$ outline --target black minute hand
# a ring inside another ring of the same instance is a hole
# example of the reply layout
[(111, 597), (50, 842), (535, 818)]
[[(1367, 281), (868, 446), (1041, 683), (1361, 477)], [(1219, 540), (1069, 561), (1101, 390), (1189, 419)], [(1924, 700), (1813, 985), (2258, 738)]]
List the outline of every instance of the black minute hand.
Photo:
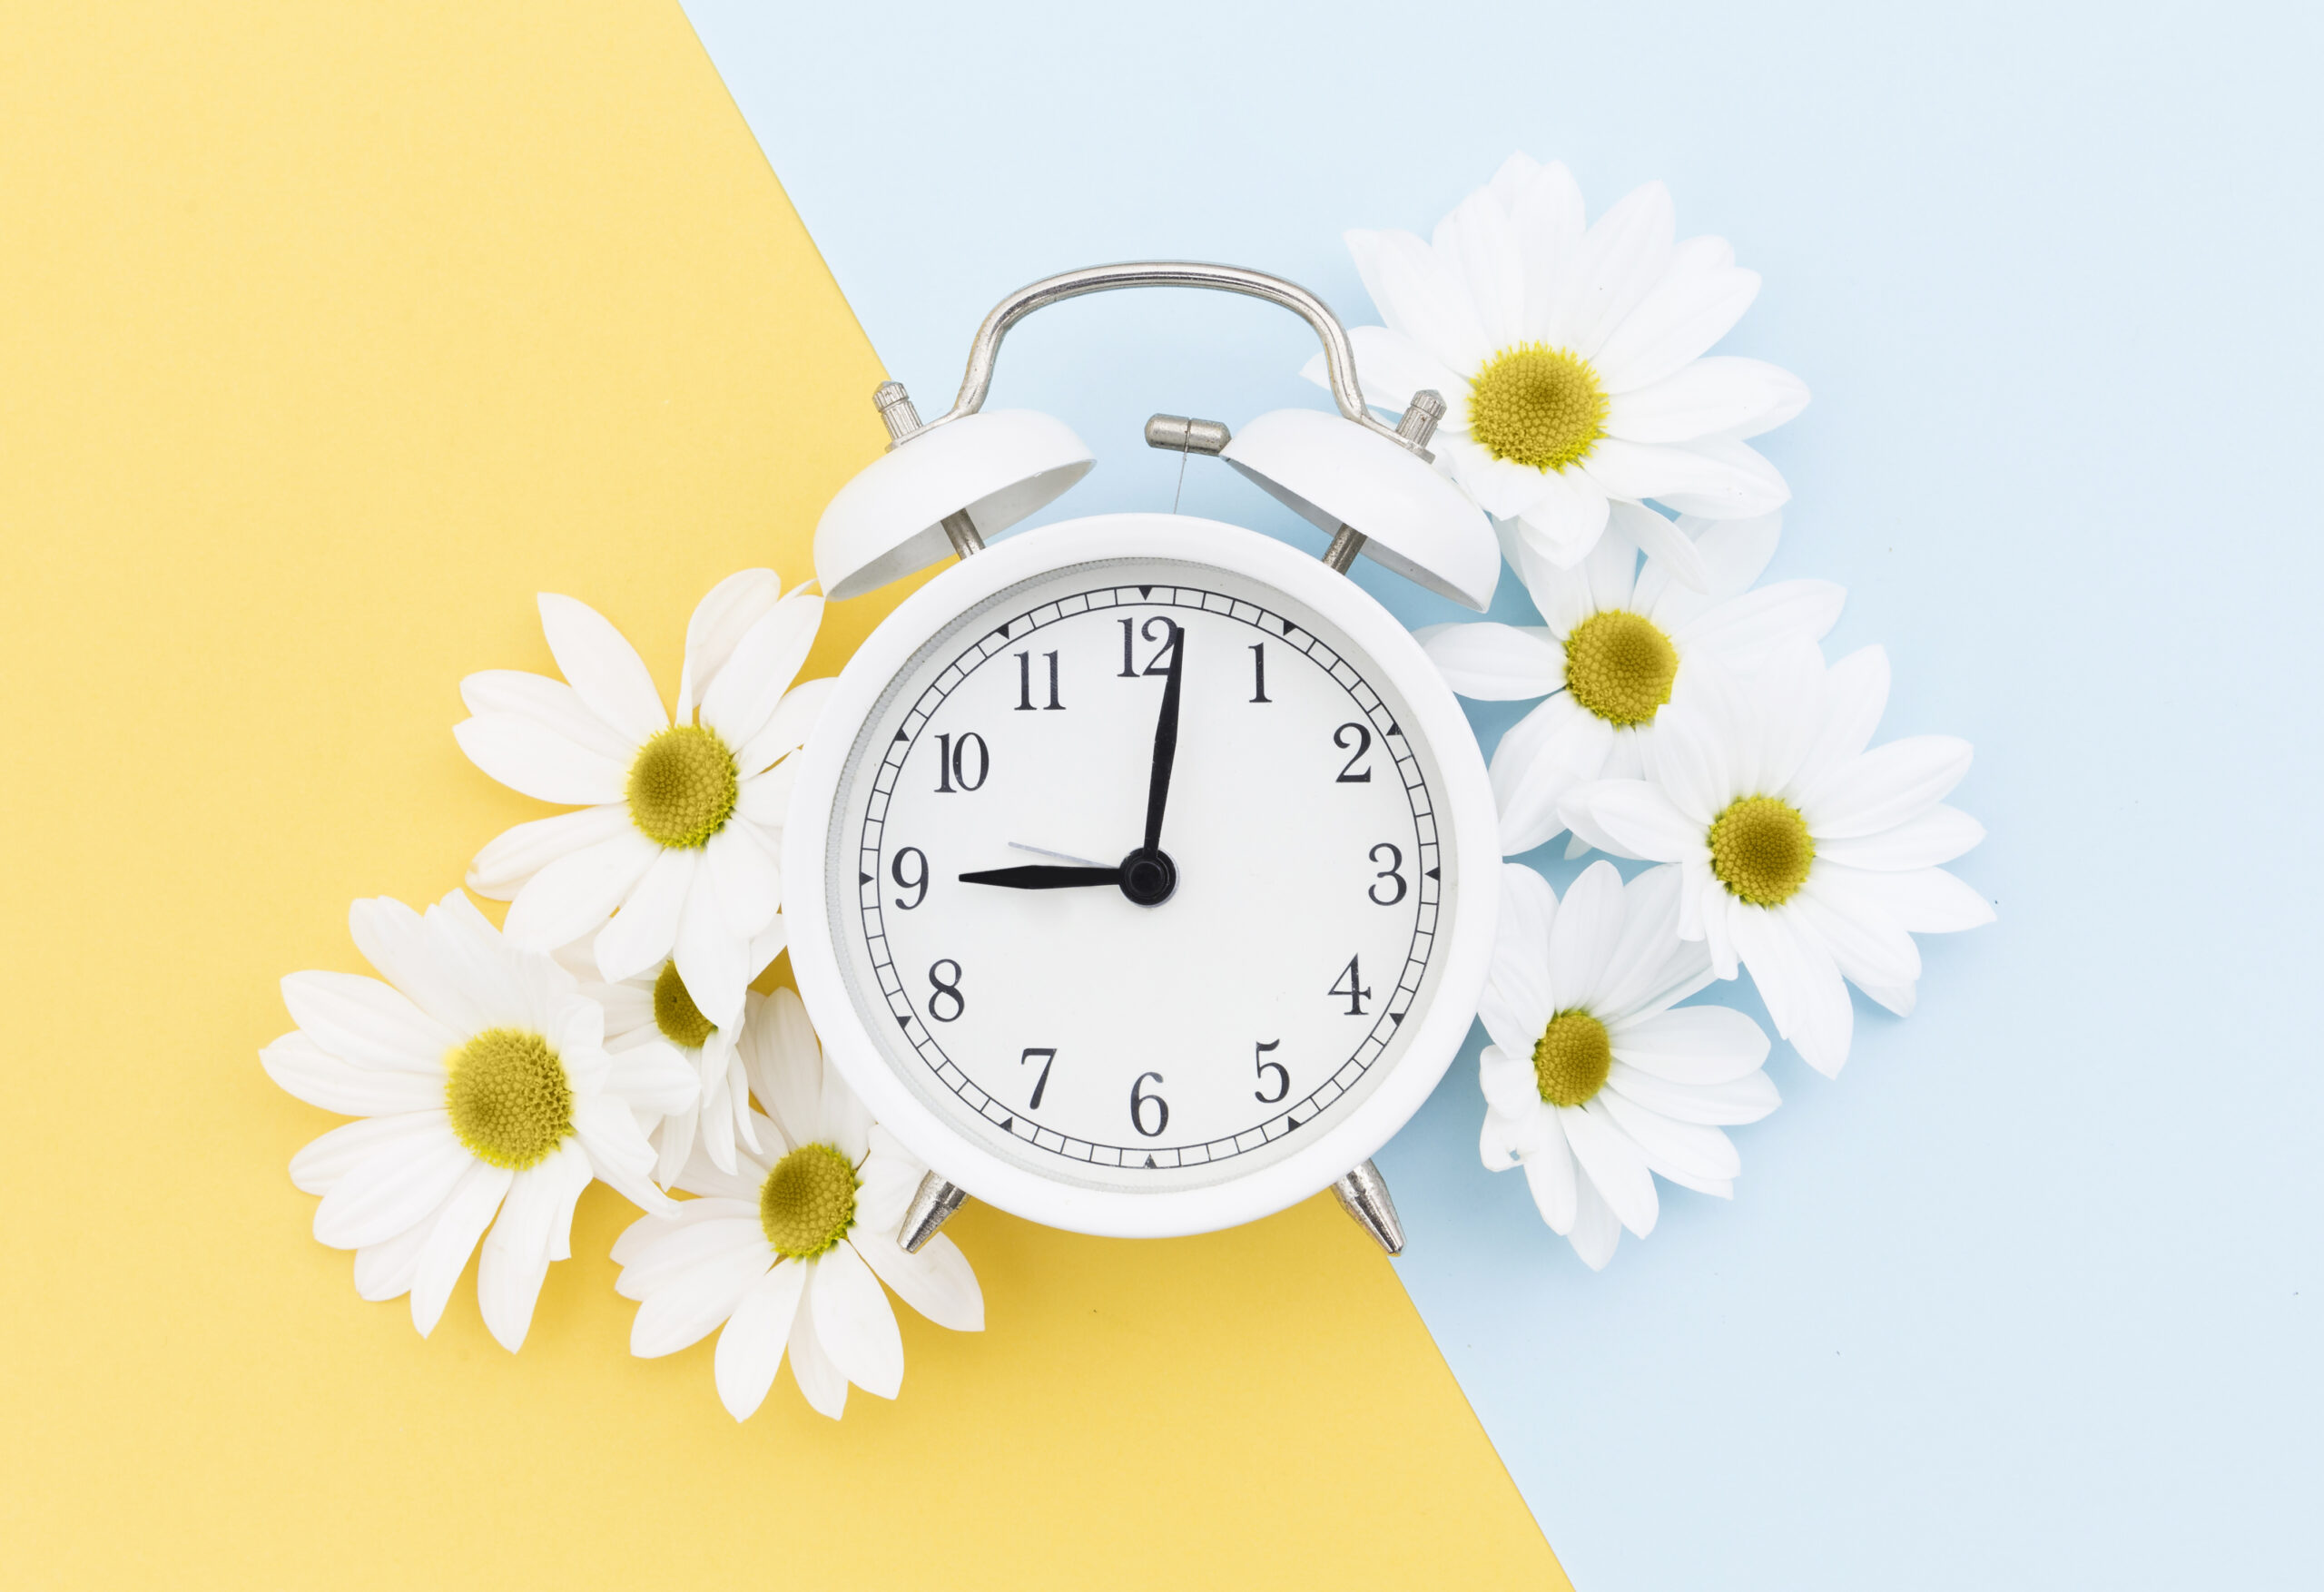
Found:
[(1022, 865), (960, 874), (959, 881), (1020, 889), (1044, 889), (1100, 885), (1120, 885), (1123, 875), (1119, 868), (1045, 865)]
[(1185, 633), (1182, 626), (1172, 624), (1170, 639), (1171, 660), (1155, 732), (1143, 850), (1149, 852), (1158, 850), (1175, 759), (1179, 717)]

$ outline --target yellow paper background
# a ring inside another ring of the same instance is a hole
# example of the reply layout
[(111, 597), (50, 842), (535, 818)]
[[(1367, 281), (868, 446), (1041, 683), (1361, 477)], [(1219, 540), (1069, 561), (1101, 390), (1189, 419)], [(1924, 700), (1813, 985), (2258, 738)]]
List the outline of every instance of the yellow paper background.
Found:
[[(855, 1394), (840, 1426), (807, 1412), (785, 1371), (760, 1416), (737, 1427), (716, 1403), (706, 1344), (660, 1362), (632, 1360), (606, 1250), (631, 1208), (593, 1188), (520, 1357), (489, 1341), (466, 1278), (431, 1341), (414, 1334), (405, 1306), (358, 1301), (348, 1255), (316, 1245), (284, 1163), (332, 1120), (275, 1090), (254, 1052), (288, 1027), (274, 981), (307, 966), (360, 970), (343, 923), (355, 895), (438, 896), (483, 840), (542, 809), (492, 785), (453, 746), (459, 676), (482, 666), (551, 669), (531, 604), (537, 588), (580, 595), (625, 629), (669, 689), (692, 602), (732, 569), (765, 562), (801, 580), (819, 507), (877, 449), (876, 359), (674, 5), (485, 7), (293, 5), (13, 9), (0, 42), (0, 581), (5, 594), (0, 983), (9, 1017), (0, 1184), (11, 1219), (0, 1304), (0, 1551), (11, 1586), (429, 1586), (1382, 1587), (1566, 1584), (1387, 1265), (1325, 1199), (1237, 1233), (1144, 1245), (1062, 1235), (971, 1206), (952, 1227), (985, 1283), (990, 1330), (954, 1336), (903, 1314), (909, 1372), (895, 1405)], [(894, 595), (835, 609), (809, 673), (832, 673)]]

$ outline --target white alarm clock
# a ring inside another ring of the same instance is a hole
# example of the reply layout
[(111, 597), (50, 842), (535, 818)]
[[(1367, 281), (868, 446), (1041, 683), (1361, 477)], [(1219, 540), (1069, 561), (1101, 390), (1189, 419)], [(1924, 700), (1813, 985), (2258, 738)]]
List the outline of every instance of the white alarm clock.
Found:
[[(1037, 1222), (1093, 1233), (1155, 1237), (1212, 1230), (1264, 1216), (1328, 1187), (1392, 1253), (1403, 1243), (1393, 1206), (1369, 1158), (1423, 1102), (1465, 1037), (1485, 976), (1497, 911), (1498, 830), (1484, 766), (1456, 702), (1408, 631), (1344, 573), (1357, 552), (1479, 611), (1488, 604), (1501, 560), (1489, 526), (1424, 451), (1442, 400), (1423, 393), (1394, 428), (1366, 411), (1344, 331), (1319, 300), (1281, 279), (1229, 267), (1179, 263), (1105, 266), (1039, 281), (1000, 303), (980, 329), (955, 408), (923, 426), (897, 383), (875, 395), (894, 442), (825, 509), (815, 536), (816, 573), (830, 597), (855, 596), (954, 553), (960, 560), (901, 604), (850, 660), (803, 753), (784, 838), (785, 911), (796, 982), (831, 1058), (887, 1129), (932, 1169), (904, 1222), (907, 1246), (921, 1245), (968, 1193)], [(1278, 410), (1243, 429), (1157, 416), (1149, 442), (1217, 455), (1334, 536), (1323, 561), (1241, 526), (1168, 513), (1113, 514), (1055, 524), (985, 545), (1088, 473), (1090, 452), (1058, 420), (1029, 411), (980, 412), (1000, 339), (1023, 314), (1069, 296), (1128, 286), (1204, 287), (1256, 295), (1300, 312), (1322, 337), (1338, 412)]]

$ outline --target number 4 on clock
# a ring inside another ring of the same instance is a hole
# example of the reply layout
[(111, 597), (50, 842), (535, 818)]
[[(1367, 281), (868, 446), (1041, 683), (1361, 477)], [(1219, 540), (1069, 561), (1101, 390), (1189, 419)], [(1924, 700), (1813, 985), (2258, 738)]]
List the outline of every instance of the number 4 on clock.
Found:
[(1364, 1015), (1364, 1002), (1372, 997), (1373, 991), (1361, 984), (1359, 958), (1352, 956), (1350, 961), (1326, 993), (1332, 996), (1344, 997), (1349, 1003), (1346, 1015), (1356, 1016)]

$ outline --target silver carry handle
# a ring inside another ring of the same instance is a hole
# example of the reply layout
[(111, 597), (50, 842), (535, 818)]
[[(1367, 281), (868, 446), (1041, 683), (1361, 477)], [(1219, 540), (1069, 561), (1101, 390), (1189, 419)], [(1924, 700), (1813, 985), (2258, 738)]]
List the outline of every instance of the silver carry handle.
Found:
[(1199, 262), (1148, 261), (1096, 266), (1062, 273), (1027, 285), (1004, 299), (987, 315), (973, 340), (964, 378), (952, 408), (919, 429), (928, 429), (978, 412), (988, 396), (1000, 343), (1011, 327), (1034, 311), (1084, 294), (1132, 288), (1184, 288), (1210, 290), (1254, 297), (1292, 310), (1309, 323), (1323, 344), (1330, 388), (1340, 414), (1403, 447), (1412, 444), (1394, 428), (1370, 415), (1364, 404), (1346, 330), (1326, 305), (1307, 290), (1279, 277), (1243, 268)]

